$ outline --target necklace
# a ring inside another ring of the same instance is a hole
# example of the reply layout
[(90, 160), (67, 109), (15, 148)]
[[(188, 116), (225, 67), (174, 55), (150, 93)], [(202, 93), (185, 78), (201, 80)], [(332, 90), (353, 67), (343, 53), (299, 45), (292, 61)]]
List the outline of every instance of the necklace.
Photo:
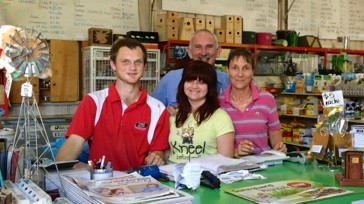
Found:
[(249, 98), (246, 102), (240, 105), (237, 101), (233, 100), (231, 100), (235, 106), (240, 107), (238, 108), (243, 108), (251, 101)]
[(243, 99), (238, 100), (230, 94), (230, 98), (232, 103), (239, 108), (241, 108), (241, 109), (248, 105), (250, 103), (251, 99), (251, 94), (249, 94), (249, 96), (243, 104), (238, 103), (240, 102), (243, 102)]

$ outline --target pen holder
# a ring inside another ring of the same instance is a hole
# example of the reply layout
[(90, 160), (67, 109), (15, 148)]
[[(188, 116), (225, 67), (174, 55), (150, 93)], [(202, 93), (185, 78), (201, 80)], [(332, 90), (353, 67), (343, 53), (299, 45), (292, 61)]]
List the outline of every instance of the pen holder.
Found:
[(113, 168), (108, 168), (106, 169), (91, 169), (90, 173), (91, 177), (91, 181), (92, 180), (104, 179), (113, 177)]

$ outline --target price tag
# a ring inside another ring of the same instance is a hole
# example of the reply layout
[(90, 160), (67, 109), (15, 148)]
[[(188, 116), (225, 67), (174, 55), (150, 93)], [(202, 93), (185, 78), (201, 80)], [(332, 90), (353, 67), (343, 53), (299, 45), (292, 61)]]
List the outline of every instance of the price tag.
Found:
[(342, 90), (338, 91), (328, 92), (322, 93), (323, 102), (323, 106), (326, 107), (336, 107), (343, 106), (344, 104), (344, 100), (342, 92)]
[(311, 149), (311, 152), (316, 153), (320, 153), (322, 148), (322, 145), (313, 145)]
[(10, 75), (6, 74), (6, 77), (7, 81), (6, 79), (5, 92), (8, 99), (9, 99), (10, 92), (13, 78), (11, 78), (13, 77), (9, 74)]
[(33, 92), (32, 89), (32, 84), (29, 84), (31, 83), (27, 81), (27, 83), (26, 81), (23, 85), (22, 83), (21, 90), (21, 96), (26, 97), (31, 97)]

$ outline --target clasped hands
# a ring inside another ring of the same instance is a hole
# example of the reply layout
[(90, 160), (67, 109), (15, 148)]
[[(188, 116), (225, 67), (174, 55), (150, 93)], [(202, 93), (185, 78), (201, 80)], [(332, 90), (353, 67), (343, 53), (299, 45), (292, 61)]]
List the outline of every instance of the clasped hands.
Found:
[[(235, 149), (235, 157), (238, 158), (242, 156), (246, 156), (251, 154), (254, 150), (254, 144), (250, 141), (246, 140), (242, 140), (244, 141), (241, 141), (238, 147), (238, 148)], [(278, 142), (273, 149), (282, 152), (287, 153), (287, 149), (285, 144), (282, 142)]]
[(165, 164), (164, 160), (157, 154), (153, 152), (152, 152), (148, 154), (144, 160), (145, 164), (148, 165), (155, 165), (160, 166)]

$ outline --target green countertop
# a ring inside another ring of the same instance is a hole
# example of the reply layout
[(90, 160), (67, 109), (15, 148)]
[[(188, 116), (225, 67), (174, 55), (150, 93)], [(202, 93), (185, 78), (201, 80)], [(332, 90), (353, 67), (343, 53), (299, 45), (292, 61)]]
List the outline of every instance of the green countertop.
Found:
[[(202, 204), (209, 203), (207, 204), (220, 203), (226, 204), (249, 203), (254, 203), (244, 199), (225, 192), (225, 190), (229, 189), (245, 187), (284, 180), (301, 179), (309, 180), (319, 182), (327, 186), (333, 186), (342, 188), (353, 192), (352, 194), (330, 198), (313, 202), (316, 203), (331, 204), (338, 203), (342, 204), (349, 203), (353, 201), (362, 200), (361, 202), (364, 202), (364, 187), (340, 186), (335, 179), (335, 174), (339, 172), (332, 172), (319, 169), (317, 162), (307, 165), (285, 161), (282, 165), (271, 166), (268, 169), (255, 172), (256, 174), (260, 174), (266, 177), (268, 179), (256, 180), (246, 180), (228, 184), (221, 183), (220, 189), (211, 189), (201, 186), (195, 191), (184, 189), (183, 191), (187, 192), (194, 196), (194, 204)], [(164, 184), (174, 187), (174, 182), (167, 182)]]

